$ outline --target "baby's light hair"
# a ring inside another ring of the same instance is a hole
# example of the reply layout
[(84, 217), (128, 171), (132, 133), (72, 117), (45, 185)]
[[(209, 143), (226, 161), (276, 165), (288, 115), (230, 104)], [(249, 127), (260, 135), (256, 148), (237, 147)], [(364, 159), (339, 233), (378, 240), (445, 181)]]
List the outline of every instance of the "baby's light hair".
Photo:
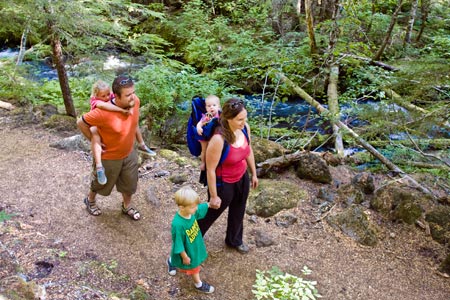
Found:
[(194, 204), (199, 204), (200, 202), (200, 198), (198, 194), (193, 190), (191, 186), (182, 186), (175, 194), (175, 201), (178, 206), (188, 206)]
[(220, 98), (218, 96), (214, 95), (209, 95), (205, 98), (205, 102), (208, 101), (213, 101), (217, 103), (218, 103), (218, 104), (220, 108), (221, 103), (220, 105)]
[(100, 91), (109, 90), (111, 89), (109, 85), (105, 82), (101, 80), (99, 80), (93, 84), (92, 88), (91, 97), (93, 97), (97, 96)]

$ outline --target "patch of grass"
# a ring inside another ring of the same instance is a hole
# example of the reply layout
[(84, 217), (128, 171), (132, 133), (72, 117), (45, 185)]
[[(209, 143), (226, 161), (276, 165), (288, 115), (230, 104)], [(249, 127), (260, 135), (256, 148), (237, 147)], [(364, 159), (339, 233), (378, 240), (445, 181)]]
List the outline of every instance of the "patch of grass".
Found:
[(16, 215), (14, 214), (8, 214), (3, 210), (1, 210), (0, 213), (0, 222), (2, 222), (10, 219)]

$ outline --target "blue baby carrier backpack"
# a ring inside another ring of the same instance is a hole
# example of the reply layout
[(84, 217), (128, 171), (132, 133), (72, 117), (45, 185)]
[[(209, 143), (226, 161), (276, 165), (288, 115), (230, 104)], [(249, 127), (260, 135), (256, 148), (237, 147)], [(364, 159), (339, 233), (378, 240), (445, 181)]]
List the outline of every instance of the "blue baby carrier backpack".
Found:
[(198, 122), (201, 120), (203, 114), (206, 114), (206, 108), (205, 99), (199, 96), (193, 96), (191, 103), (191, 114), (188, 121), (186, 136), (187, 142), (188, 147), (191, 154), (198, 157), (201, 153), (201, 145), (199, 140), (209, 140), (212, 136), (216, 127), (218, 124), (218, 119), (214, 118), (203, 127), (203, 136), (198, 135), (196, 127)]

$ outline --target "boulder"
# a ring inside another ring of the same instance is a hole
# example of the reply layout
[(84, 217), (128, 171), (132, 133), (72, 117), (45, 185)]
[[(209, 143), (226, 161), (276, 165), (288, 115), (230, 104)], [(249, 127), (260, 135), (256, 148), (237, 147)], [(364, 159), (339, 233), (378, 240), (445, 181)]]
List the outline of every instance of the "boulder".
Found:
[(75, 151), (82, 151), (89, 152), (91, 147), (89, 141), (83, 136), (79, 134), (69, 137), (65, 138), (56, 142), (51, 143), (49, 146), (55, 148), (64, 150)]
[(430, 196), (427, 195), (419, 191), (406, 186), (392, 184), (379, 188), (370, 202), (370, 207), (394, 221), (399, 220), (409, 224), (414, 224), (421, 216), (425, 208), (429, 206)]
[(332, 183), (332, 177), (326, 161), (319, 156), (312, 153), (306, 153), (301, 156), (295, 164), (295, 169), (298, 177), (304, 179), (310, 179), (317, 182), (324, 183)]
[(278, 157), (285, 154), (289, 151), (278, 143), (271, 141), (270, 140), (252, 136), (252, 148), (254, 153), (255, 161), (256, 163), (261, 162), (274, 157)]
[(450, 246), (450, 206), (439, 206), (425, 214), (425, 219), (429, 224), (430, 229), (433, 239), (437, 241), (442, 244), (446, 245), (446, 244)]
[(363, 192), (356, 186), (353, 184), (345, 184), (341, 186), (340, 186), (337, 192), (338, 197), (338, 201), (348, 206), (354, 204), (360, 204), (365, 201), (365, 196)]
[(308, 195), (306, 191), (301, 189), (298, 185), (290, 182), (277, 180), (265, 179), (259, 180), (259, 185), (257, 189), (251, 190), (248, 200), (247, 211), (248, 214), (255, 214), (261, 217), (268, 217), (273, 216), (284, 209), (289, 209), (297, 206), (301, 200), (306, 200)]
[(352, 180), (352, 184), (366, 194), (371, 194), (375, 191), (374, 177), (373, 175), (367, 172), (363, 172), (354, 176)]
[(369, 219), (363, 209), (360, 205), (352, 205), (337, 214), (326, 217), (327, 222), (334, 228), (342, 231), (342, 232), (356, 241), (362, 245), (373, 246), (377, 244), (378, 240), (375, 228), (370, 222)]

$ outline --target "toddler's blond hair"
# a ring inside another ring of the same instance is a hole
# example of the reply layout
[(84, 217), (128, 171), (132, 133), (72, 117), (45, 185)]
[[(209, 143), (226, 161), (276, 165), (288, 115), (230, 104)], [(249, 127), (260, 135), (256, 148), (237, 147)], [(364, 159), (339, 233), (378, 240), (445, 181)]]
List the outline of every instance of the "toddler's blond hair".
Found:
[(198, 194), (193, 190), (191, 186), (184, 186), (178, 190), (175, 194), (175, 201), (178, 206), (188, 206), (194, 204), (199, 204), (200, 202), (200, 198)]
[(92, 88), (91, 97), (93, 97), (97, 96), (100, 91), (109, 90), (111, 89), (109, 85), (105, 82), (101, 80), (99, 80), (93, 84)]

